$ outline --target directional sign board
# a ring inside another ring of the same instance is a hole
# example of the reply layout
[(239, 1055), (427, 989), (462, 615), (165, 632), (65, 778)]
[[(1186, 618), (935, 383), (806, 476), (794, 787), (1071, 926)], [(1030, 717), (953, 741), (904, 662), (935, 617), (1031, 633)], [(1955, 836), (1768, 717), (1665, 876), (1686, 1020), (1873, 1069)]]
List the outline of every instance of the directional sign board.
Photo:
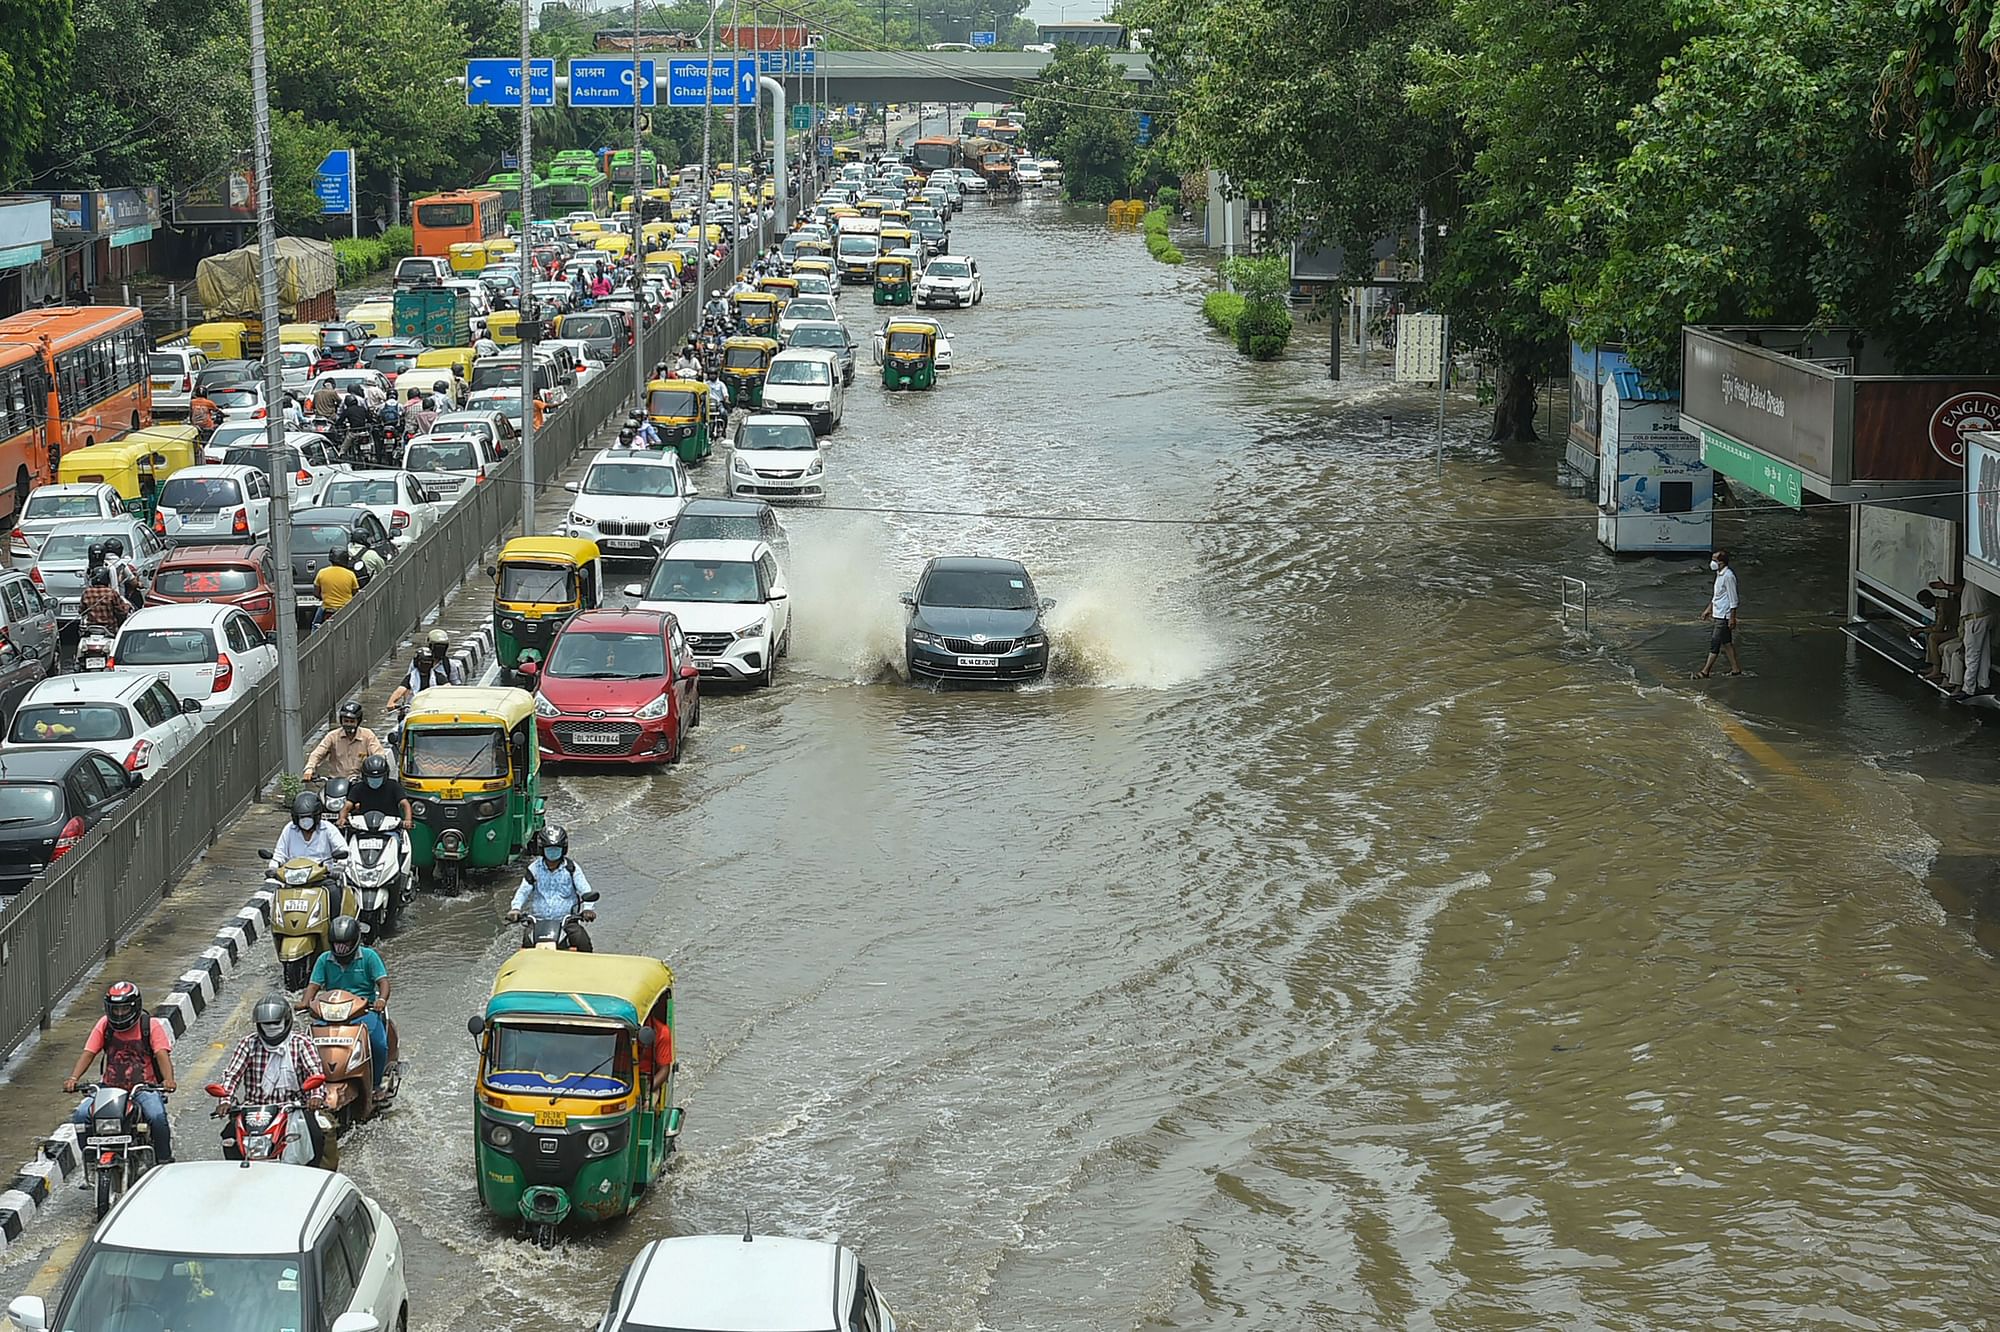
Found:
[(992, 47), (997, 45), (997, 31), (976, 31), (970, 33), (969, 44), (975, 47)]
[(833, 156), (833, 138), (829, 135), (819, 135), (817, 142), (818, 156), (829, 159)]
[(572, 58), (568, 66), (568, 104), (573, 107), (633, 106), (634, 66), (636, 62), (640, 106), (656, 105), (655, 61), (650, 59), (634, 61), (630, 59)]
[[(465, 82), (467, 104), (475, 106), (519, 106), (522, 94), (519, 59), (479, 58), (468, 60)], [(555, 62), (553, 58), (538, 58), (531, 62), (530, 104), (537, 107), (555, 106)]]
[(353, 191), (353, 156), (351, 150), (342, 149), (329, 152), (315, 173), (315, 192), (322, 205), (322, 214), (348, 214), (354, 212)]
[(757, 59), (759, 70), (766, 75), (785, 75), (792, 76), (816, 73), (816, 50), (808, 48), (794, 51), (768, 51), (759, 53)]
[(752, 56), (738, 59), (676, 59), (668, 61), (669, 81), (668, 105), (683, 107), (711, 104), (717, 106), (754, 105), (757, 99), (758, 81), (757, 61)]

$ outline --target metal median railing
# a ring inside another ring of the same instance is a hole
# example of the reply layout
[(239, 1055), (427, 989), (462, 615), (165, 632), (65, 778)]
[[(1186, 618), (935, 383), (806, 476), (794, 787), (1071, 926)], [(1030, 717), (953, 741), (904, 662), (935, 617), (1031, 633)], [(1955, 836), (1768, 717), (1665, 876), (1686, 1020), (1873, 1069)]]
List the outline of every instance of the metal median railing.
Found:
[[(46, 1027), (53, 1007), (164, 898), (175, 882), (278, 773), (283, 752), (274, 679), (237, 703), (49, 871), (0, 908), (0, 1062), (34, 1031)], [(518, 450), (500, 464), (434, 529), (390, 564), (351, 604), (304, 641), (300, 651), (301, 713), (309, 728), (330, 715), (409, 634), (483, 563), (485, 552), (519, 523), (522, 457)], [(688, 287), (675, 307), (629, 351), (590, 379), (537, 433), (535, 483), (544, 487), (629, 403), (633, 354), (649, 366), (663, 359), (693, 331), (704, 296)], [(771, 222), (758, 230), (754, 246), (739, 243), (728, 272), (741, 271), (769, 239)]]

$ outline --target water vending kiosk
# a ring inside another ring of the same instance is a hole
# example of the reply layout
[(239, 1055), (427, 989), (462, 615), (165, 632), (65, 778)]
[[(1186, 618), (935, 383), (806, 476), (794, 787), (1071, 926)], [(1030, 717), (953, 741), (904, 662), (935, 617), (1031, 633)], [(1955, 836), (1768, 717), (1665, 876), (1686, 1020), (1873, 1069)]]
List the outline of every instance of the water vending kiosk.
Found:
[[(1598, 506), (1598, 539), (1606, 548), (1619, 553), (1705, 553), (1712, 548), (1713, 472), (1702, 459), (1699, 440), (1679, 429), (1679, 393), (1651, 386), (1618, 350), (1573, 348), (1572, 392), (1595, 392), (1595, 414), (1572, 410), (1571, 449), (1575, 452), (1579, 421), (1596, 428), (1595, 477)], [(1579, 361), (1588, 364), (1592, 374), (1575, 374)]]

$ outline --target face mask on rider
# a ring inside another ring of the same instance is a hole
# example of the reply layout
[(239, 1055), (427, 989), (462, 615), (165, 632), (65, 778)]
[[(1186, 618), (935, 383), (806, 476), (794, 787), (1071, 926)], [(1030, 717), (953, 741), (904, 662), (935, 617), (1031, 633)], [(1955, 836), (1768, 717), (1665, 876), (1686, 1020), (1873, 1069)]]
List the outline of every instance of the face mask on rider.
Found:
[(385, 778), (377, 776), (372, 776), (367, 778), (367, 784), (370, 789), (379, 789), (384, 785)]
[(546, 862), (551, 865), (558, 865), (563, 860), (563, 848), (550, 846), (543, 848), (543, 855)]
[(304, 833), (309, 834), (314, 830), (317, 820), (311, 816), (306, 816), (298, 820), (298, 827)]
[(1721, 566), (1719, 562), (1712, 559), (1708, 565), (1710, 572), (1720, 572)]

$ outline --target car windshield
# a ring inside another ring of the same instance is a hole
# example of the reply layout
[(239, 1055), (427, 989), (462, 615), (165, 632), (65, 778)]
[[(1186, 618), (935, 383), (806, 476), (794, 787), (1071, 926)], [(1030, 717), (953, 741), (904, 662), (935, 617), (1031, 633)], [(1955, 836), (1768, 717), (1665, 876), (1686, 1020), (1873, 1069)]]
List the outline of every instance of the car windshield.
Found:
[(624, 679), (661, 678), (665, 672), (664, 641), (658, 633), (586, 632), (571, 630), (560, 635), (548, 659), (544, 674), (550, 677), (585, 679)]
[(817, 441), (812, 427), (804, 422), (788, 423), (766, 423), (750, 422), (743, 427), (736, 444), (737, 448), (747, 450), (817, 450)]
[(25, 704), (17, 711), (9, 732), (9, 740), (15, 743), (96, 743), (132, 738), (132, 732), (129, 715), (123, 707), (109, 703), (66, 704)]
[(364, 360), (370, 368), (389, 374), (399, 375), (416, 363), (418, 354), (415, 350), (399, 349), (379, 349), (368, 352)]
[(325, 502), (330, 505), (360, 506), (365, 505), (391, 505), (399, 502), (398, 483), (395, 479), (353, 479), (337, 481), (328, 486), (324, 496)]
[(0, 784), (0, 826), (55, 820), (58, 813), (58, 791), (55, 785), (43, 783)]
[(153, 590), (164, 596), (199, 598), (218, 595), (238, 594), (255, 590), (260, 583), (256, 570), (242, 566), (170, 566), (159, 571), (153, 580)]
[(838, 244), (838, 253), (845, 257), (862, 257), (879, 253), (881, 247), (879, 238), (874, 236), (843, 235)]
[(98, 494), (90, 493), (51, 494), (45, 492), (30, 495), (23, 516), (29, 519), (56, 519), (99, 516), (104, 512)]
[(918, 599), (920, 604), (930, 606), (1010, 610), (1032, 609), (1036, 605), (1032, 587), (1025, 576), (1004, 571), (966, 570), (941, 570), (933, 572), (926, 581)]
[(295, 518), (292, 528), (294, 551), (302, 553), (324, 554), (351, 544), (351, 529), (343, 524), (320, 522), (302, 521)]
[(767, 383), (782, 385), (822, 385), (830, 382), (830, 374), (827, 366), (819, 361), (802, 359), (794, 360), (781, 358), (774, 361), (768, 371)]
[(197, 1258), (95, 1245), (60, 1319), (61, 1332), (94, 1332), (98, 1329), (151, 1327), (180, 1329), (225, 1326), (245, 1332), (276, 1332), (314, 1324), (304, 1316), (301, 1301), (301, 1259), (287, 1256), (235, 1256), (203, 1254)]
[(501, 567), (496, 595), (498, 600), (515, 603), (569, 603), (575, 600), (575, 571), (567, 567), (509, 561)]
[(435, 439), (409, 445), (406, 451), (405, 465), (409, 470), (452, 471), (473, 472), (478, 468), (474, 443)]
[(485, 1083), (493, 1089), (549, 1095), (614, 1097), (624, 1094), (630, 1083), (630, 1043), (617, 1029), (577, 1026), (535, 1026), (510, 1021), (494, 1024), (486, 1053)]
[(43, 564), (86, 563), (90, 545), (104, 541), (110, 533), (98, 529), (60, 533), (50, 537), (41, 547), (37, 562)]
[(687, 514), (676, 521), (672, 534), (672, 540), (750, 540), (761, 539), (760, 522), (756, 515)]
[(656, 565), (646, 596), (654, 600), (736, 603), (761, 603), (754, 564), (745, 561), (723, 561), (686, 558), (665, 558)]
[(216, 649), (210, 631), (202, 628), (128, 629), (118, 640), (116, 658), (121, 666), (143, 666), (211, 663), (216, 660)]
[(652, 390), (648, 396), (647, 409), (649, 415), (657, 417), (692, 418), (699, 414), (699, 394), (693, 389), (662, 388)]
[(581, 488), (582, 493), (597, 495), (645, 497), (672, 497), (678, 494), (676, 468), (668, 463), (609, 462), (592, 465), (588, 470)]
[(764, 369), (766, 352), (760, 347), (734, 347), (725, 349), (723, 365), (727, 368), (738, 369)]
[(960, 278), (970, 276), (969, 267), (966, 263), (942, 260), (932, 262), (926, 271), (926, 276)]
[[(474, 393), (465, 405), (470, 409), (500, 412), (516, 420), (520, 419), (522, 412), (521, 398), (518, 389), (512, 392), (502, 391)], [(467, 423), (453, 423), (445, 428), (460, 433), (471, 433), (473, 428)]]
[(169, 479), (160, 492), (158, 503), (161, 507), (177, 511), (213, 511), (235, 506), (244, 502), (238, 481), (231, 477), (194, 477), (178, 476)]
[[(268, 445), (238, 445), (225, 450), (222, 462), (226, 465), (252, 467), (264, 471), (269, 452)], [(294, 449), (285, 449), (282, 454), (284, 471), (297, 471), (301, 465), (300, 454)]]
[(405, 729), (402, 775), (413, 778), (491, 780), (507, 776), (504, 732), (493, 728), (469, 729), (416, 726)]
[(801, 326), (793, 331), (790, 341), (792, 346), (821, 347), (844, 349), (847, 344), (846, 336), (839, 328)]
[(280, 349), (281, 364), (287, 369), (308, 368), (313, 364), (315, 359), (313, 353), (302, 347), (294, 346), (285, 346)]

